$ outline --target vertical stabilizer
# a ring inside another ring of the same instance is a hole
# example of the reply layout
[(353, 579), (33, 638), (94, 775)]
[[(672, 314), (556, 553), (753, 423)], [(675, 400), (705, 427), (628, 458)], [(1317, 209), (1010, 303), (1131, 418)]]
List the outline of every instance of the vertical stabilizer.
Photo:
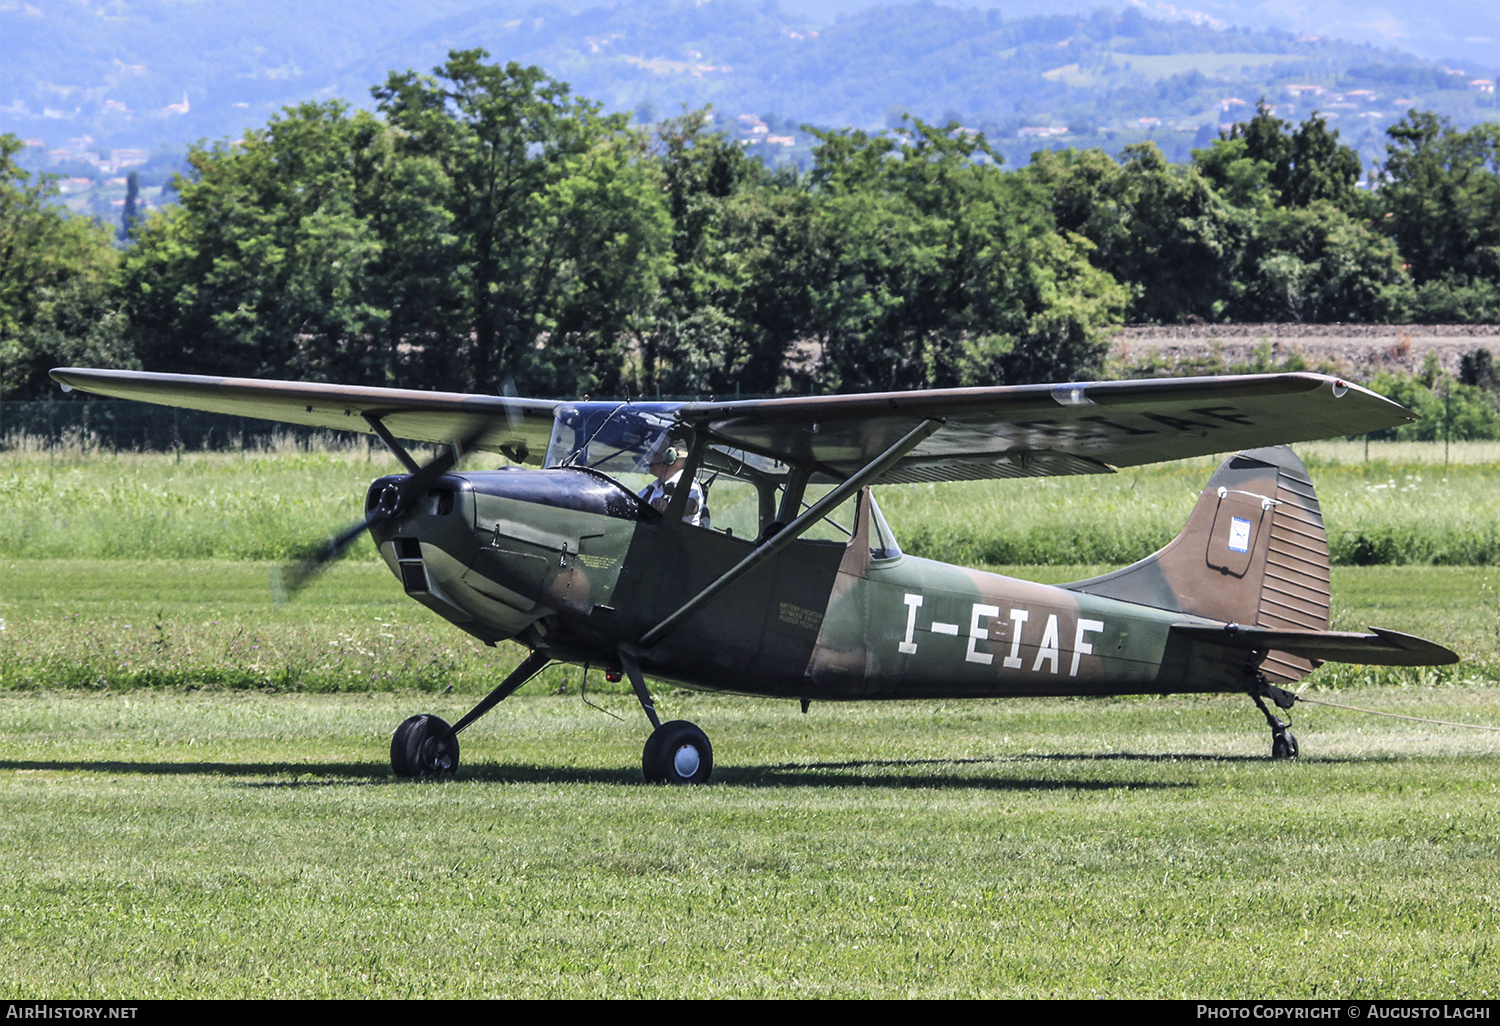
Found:
[[(1172, 610), (1223, 622), (1286, 630), (1326, 630), (1329, 625), (1330, 578), (1327, 540), (1319, 505), (1305, 466), (1287, 446), (1246, 451), (1226, 459), (1210, 480), (1181, 533), (1157, 553), (1119, 571), (1064, 586), (1072, 590)], [(1301, 680), (1313, 667), (1307, 660), (1272, 650), (1260, 667), (1272, 684)]]

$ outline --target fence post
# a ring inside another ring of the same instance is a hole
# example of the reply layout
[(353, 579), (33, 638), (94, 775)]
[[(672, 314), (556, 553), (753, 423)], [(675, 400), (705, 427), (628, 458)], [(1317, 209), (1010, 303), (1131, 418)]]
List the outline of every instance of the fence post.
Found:
[(1449, 465), (1449, 450), (1451, 438), (1451, 387), (1447, 387), (1445, 391), (1445, 466)]

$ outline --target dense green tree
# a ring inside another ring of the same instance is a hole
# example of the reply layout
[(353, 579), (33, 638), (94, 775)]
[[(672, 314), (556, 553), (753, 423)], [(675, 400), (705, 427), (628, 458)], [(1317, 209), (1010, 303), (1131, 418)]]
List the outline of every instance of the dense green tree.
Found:
[(1290, 124), (1273, 116), (1263, 99), (1253, 119), (1235, 124), (1208, 148), (1193, 151), (1196, 165), (1224, 197), (1237, 206), (1263, 210), (1274, 206), (1298, 208), (1325, 201), (1351, 214), (1362, 212), (1367, 204), (1357, 188), (1362, 166), (1355, 150), (1338, 142), (1339, 132), (1327, 130), (1326, 120), (1316, 112), (1293, 131)]
[(1240, 257), (1234, 282), (1226, 294), (1225, 314), (1235, 320), (1316, 320), (1361, 321), (1397, 316), (1406, 306), (1408, 281), (1396, 251), (1369, 223), (1369, 199), (1357, 189), (1360, 159), (1316, 113), (1296, 128), (1273, 116), (1263, 100), (1252, 119), (1235, 125), (1208, 148), (1194, 150), (1195, 165), (1223, 198), (1241, 212)]
[(743, 192), (726, 209), (725, 229), (717, 243), (715, 257), (718, 264), (732, 271), (739, 283), (733, 293), (732, 311), (742, 333), (743, 369), (726, 385), (752, 393), (779, 391), (789, 386), (798, 392), (808, 389), (814, 354), (808, 343), (812, 330), (813, 288), (823, 267), (814, 232), (816, 201), (801, 177), (784, 169), (771, 184)]
[(127, 176), (127, 188), (118, 236), (123, 241), (127, 241), (132, 238), (139, 219), (138, 207), (139, 199), (139, 173), (133, 169)]
[(195, 148), (178, 208), (150, 220), (129, 257), (131, 308), (143, 357), (150, 367), (498, 392), (507, 379), (536, 394), (619, 390), (625, 345), (667, 264), (667, 219), (658, 173), (634, 134), (535, 69), (485, 65), (483, 51), (455, 53), (435, 77), (396, 74), (377, 93), (381, 115), (349, 112), (339, 104), (303, 104), (233, 144)]
[(1428, 373), (1419, 376), (1401, 372), (1381, 372), (1368, 384), (1371, 389), (1396, 401), (1418, 416), (1412, 423), (1374, 433), (1371, 437), (1407, 441), (1454, 441), (1489, 440), (1500, 438), (1500, 414), (1494, 393), (1474, 385), (1465, 384), (1445, 375)]
[(457, 291), (443, 350), (428, 355), (429, 369), (439, 360), (464, 389), (496, 393), (508, 376), (540, 393), (620, 389), (625, 342), (666, 268), (668, 221), (657, 168), (645, 158), (639, 136), (629, 131), (624, 116), (602, 117), (598, 105), (577, 97), (536, 68), (486, 64), (483, 50), (456, 51), (433, 75), (395, 74), (375, 92), (379, 110), (398, 134), (398, 153), (431, 162), (451, 220), (452, 245), (447, 251), (447, 279)]
[(1487, 122), (1462, 133), (1438, 115), (1413, 111), (1390, 129), (1379, 202), (1384, 211), (1382, 226), (1395, 239), (1417, 285), (1442, 281), (1454, 287), (1480, 285), (1500, 289), (1500, 122)]
[(1459, 379), (1461, 383), (1477, 387), (1493, 393), (1500, 392), (1500, 372), (1497, 372), (1492, 352), (1486, 348), (1478, 348), (1461, 355)]
[(1237, 291), (1236, 281), (1251, 220), (1218, 196), (1208, 179), (1192, 166), (1170, 164), (1152, 142), (1126, 148), (1118, 161), (1099, 150), (1036, 153), (1025, 175), (1046, 190), (1059, 227), (1081, 235), (1093, 244), (1092, 262), (1131, 291), (1128, 315), (1131, 320), (1170, 323), (1191, 320), (1215, 321), (1224, 319)]
[(46, 176), (35, 180), (13, 160), (22, 147), (19, 138), (0, 134), (0, 399), (54, 398), (57, 392), (46, 372), (56, 365), (134, 366), (117, 293), (118, 255), (112, 244), (110, 230), (48, 202), (56, 188)]
[(1229, 312), (1232, 319), (1248, 321), (1381, 321), (1403, 307), (1407, 282), (1396, 247), (1361, 219), (1354, 219), (1330, 202), (1321, 200), (1305, 207), (1265, 210), (1254, 224), (1241, 267), (1240, 286)]
[(495, 392), (513, 383), (526, 394), (844, 391), (1054, 380), (1090, 375), (1102, 353), (1101, 329), (1120, 320), (1500, 320), (1500, 124), (1459, 132), (1437, 117), (1415, 113), (1391, 131), (1390, 156), (1377, 199), (1354, 190), (1359, 162), (1316, 115), (1294, 130), (1264, 109), (1180, 166), (1148, 142), (1112, 157), (1100, 150), (1039, 153), (1022, 172), (1006, 172), (981, 134), (914, 121), (890, 134), (820, 131), (811, 170), (770, 169), (711, 127), (709, 111), (688, 111), (647, 135), (530, 67), (489, 65), (482, 51), (460, 51), (432, 75), (395, 74), (376, 93), (378, 111), (353, 113), (338, 104), (303, 104), (234, 142), (194, 148), (177, 204), (136, 225), (122, 263), (105, 229), (49, 203), (50, 187), (16, 168), (17, 140), (0, 145), (0, 382), (6, 396), (47, 394), (46, 368), (63, 362)]
[(1399, 308), (1405, 312), (1395, 320), (1412, 323), (1464, 323), (1487, 324), (1500, 323), (1500, 284), (1483, 278), (1469, 278), (1459, 275), (1451, 275), (1444, 278), (1430, 280), (1419, 285), (1408, 285), (1401, 294)]
[(783, 193), (764, 164), (745, 155), (743, 148), (720, 133), (709, 131), (709, 110), (689, 111), (657, 126), (653, 157), (661, 168), (672, 226), (670, 271), (664, 274), (649, 320), (639, 337), (639, 389), (662, 394), (690, 394), (776, 391), (789, 341), (760, 321), (753, 300), (756, 283), (775, 273), (764, 239), (780, 219)]
[(326, 380), (372, 381), (370, 352), (387, 314), (372, 302), (371, 273), (382, 249), (367, 212), (385, 129), (367, 113), (350, 114), (339, 104), (309, 104), (290, 110), (233, 144), (194, 148), (189, 154), (193, 177), (179, 182), (180, 204), (148, 220), (126, 262), (131, 308), (142, 360), (151, 368)]
[(824, 388), (845, 391), (1052, 380), (1089, 374), (1102, 355), (1101, 327), (1120, 318), (1124, 290), (1088, 262), (1089, 242), (1075, 234), (1057, 231), (1043, 194), (1021, 176), (1004, 174), (983, 137), (913, 121), (906, 139), (872, 138), (858, 131), (821, 133), (810, 182), (815, 196), (808, 239), (814, 250), (808, 281), (811, 339), (818, 349), (817, 376)]

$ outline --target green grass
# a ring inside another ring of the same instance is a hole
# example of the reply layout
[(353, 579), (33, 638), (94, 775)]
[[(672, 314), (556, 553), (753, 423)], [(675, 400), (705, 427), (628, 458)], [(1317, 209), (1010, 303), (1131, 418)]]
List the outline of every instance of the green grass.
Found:
[[(1262, 718), (1241, 696), (813, 705), (659, 691), (663, 715), (699, 722), (716, 745), (715, 784), (703, 789), (659, 789), (639, 783), (645, 722), (632, 696), (592, 678), (588, 697), (620, 720), (579, 701), (577, 669), (555, 668), (465, 732), (461, 778), (444, 784), (400, 783), (389, 775), (389, 732), (413, 711), (458, 717), (519, 658), (514, 647), (484, 648), (416, 606), (368, 551), (338, 565), (287, 607), (272, 605), (265, 577), (288, 532), (327, 530), (352, 519), (367, 480), (391, 469), (360, 452), (107, 459), (0, 453), (7, 516), (0, 535), (0, 990), (6, 997), (817, 996), (1495, 998), (1500, 990), (1500, 922), (1492, 889), (1500, 819), (1500, 735), (1312, 705), (1295, 710), (1303, 762), (1273, 765)], [(1396, 672), (1324, 666), (1308, 694), (1381, 711), (1485, 725), (1500, 725), (1500, 574), (1491, 566), (1409, 565), (1336, 568), (1335, 626), (1379, 625), (1430, 636), (1461, 652), (1459, 667)], [(921, 502), (922, 489), (886, 489), (881, 501), (904, 540), (917, 530), (998, 536), (1093, 519), (1095, 536), (1146, 515), (1151, 547), (1175, 533), (1212, 463), (1064, 484), (1100, 490), (1079, 505), (1033, 509), (1065, 482), (1004, 482)], [(1333, 525), (1336, 500), (1392, 533), (1447, 530), (1465, 503), (1492, 511), (1492, 460), (1437, 467), (1405, 457), (1397, 489), (1372, 487), (1395, 476), (1334, 451), (1311, 458)], [(1068, 564), (992, 568), (1053, 583), (1098, 571), (1063, 549)]]
[[(379, 450), (326, 448), (305, 452), (289, 447), (279, 451), (163, 454), (88, 452), (78, 449), (0, 451), (0, 506), (9, 512), (0, 525), (0, 556), (51, 557), (218, 559), (285, 559), (307, 538), (327, 537), (361, 516), (365, 492), (372, 479), (401, 470), (393, 458)], [(357, 546), (352, 558), (375, 560), (373, 546)]]
[[(0, 558), (196, 559), (283, 560), (308, 539), (327, 537), (358, 518), (369, 481), (399, 469), (390, 457), (362, 448), (300, 451), (290, 447), (273, 452), (111, 455), (74, 449), (0, 451)], [(1218, 461), (1205, 459), (1123, 471), (1117, 475), (885, 487), (878, 492), (882, 506), (907, 552), (964, 564), (1128, 563), (1152, 552), (1178, 532)], [(1455, 443), (1445, 466), (1441, 443), (1376, 443), (1367, 462), (1358, 443), (1323, 443), (1303, 447), (1322, 501), (1334, 563), (1348, 565), (1395, 564), (1500, 565), (1500, 443)], [(362, 542), (348, 556), (353, 561), (375, 562), (374, 547)], [(480, 453), (468, 461), (475, 468), (495, 466), (499, 458)]]
[[(1451, 567), (1405, 566), (1397, 567), (1341, 567), (1332, 570), (1332, 630), (1361, 630), (1376, 626), (1428, 637), (1453, 649), (1463, 660), (1459, 667), (1426, 669), (1434, 680), (1500, 680), (1500, 569), (1489, 567)], [(998, 566), (990, 568), (1006, 575), (1051, 584), (1086, 578), (1112, 569), (1110, 565), (1060, 565), (1052, 566)], [(1330, 663), (1311, 678), (1319, 687), (1366, 682), (1383, 684), (1410, 677), (1412, 671), (1403, 669), (1383, 670), (1371, 667), (1342, 667)]]
[[(347, 561), (335, 565), (292, 603), (276, 606), (268, 582), (273, 563), (226, 561), (58, 560), (0, 560), (0, 689), (129, 689), (147, 687), (321, 691), (325, 692), (406, 689), (488, 691), (496, 673), (520, 660), (514, 644), (490, 649), (410, 601), (383, 563)], [(561, 667), (544, 671), (532, 688), (552, 691), (572, 678)]]
[[(1265, 761), (1266, 733), (1250, 703), (1236, 697), (813, 706), (673, 694), (662, 707), (707, 727), (718, 750), (717, 784), (698, 790), (639, 785), (640, 716), (619, 723), (570, 699), (512, 699), (464, 736), (465, 771), (452, 784), (401, 784), (386, 775), (388, 731), (414, 708), (456, 709), (464, 703), (397, 695), (191, 695), (0, 694), (0, 991), (11, 997), (738, 996), (1495, 997), (1500, 981), (1492, 878), (1500, 820), (1500, 739), (1319, 708), (1298, 717), (1306, 758), (1295, 766)], [(1498, 702), (1489, 688), (1437, 687), (1384, 692), (1366, 699), (1391, 711), (1493, 721)]]
[[(1126, 564), (1150, 554), (1179, 532), (1218, 462), (1209, 458), (1126, 470), (1114, 475), (886, 487), (877, 496), (905, 551), (968, 565), (1072, 563)], [(1441, 463), (1442, 446), (1395, 443), (1388, 452), (1373, 444), (1369, 463), (1354, 458), (1364, 447), (1347, 445), (1310, 446), (1304, 451), (1324, 515), (1334, 565), (1500, 565), (1500, 450), (1492, 442), (1453, 447), (1459, 458), (1447, 466)]]
[[(515, 644), (487, 648), (409, 600), (383, 564), (344, 561), (336, 565), (293, 603), (277, 607), (271, 600), (267, 577), (273, 564), (244, 561), (4, 560), (0, 562), (0, 690), (127, 690), (149, 688), (327, 692), (418, 690), (482, 694), (522, 657)], [(1311, 679), (1318, 687), (1339, 688), (1421, 679), (1431, 682), (1500, 681), (1500, 571), (1493, 567), (1336, 567), (1333, 579), (1335, 629), (1390, 628), (1431, 638), (1456, 650), (1464, 661), (1458, 666), (1416, 671), (1327, 665)], [(1000, 566), (991, 570), (1049, 584), (1086, 577), (1109, 568), (1101, 565)], [(540, 694), (581, 686), (578, 668), (552, 667), (526, 688)], [(586, 687), (627, 694), (627, 685), (607, 686), (595, 672)]]

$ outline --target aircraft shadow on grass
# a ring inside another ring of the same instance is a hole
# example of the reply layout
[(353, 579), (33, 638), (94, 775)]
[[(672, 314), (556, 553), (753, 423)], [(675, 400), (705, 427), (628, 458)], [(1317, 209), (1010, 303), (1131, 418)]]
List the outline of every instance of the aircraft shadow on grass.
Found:
[[(1215, 764), (1264, 761), (1255, 757), (1191, 753), (1175, 754), (1112, 753), (1027, 755), (984, 758), (864, 760), (736, 766), (721, 772), (722, 785), (769, 788), (820, 787), (987, 790), (992, 791), (1093, 791), (1117, 789), (1172, 790), (1199, 786), (1193, 781), (1050, 779), (987, 775), (978, 769), (1006, 764), (1121, 761), (1151, 763)], [(383, 762), (296, 764), (207, 762), (134, 762), (114, 760), (0, 761), (0, 771), (80, 772), (140, 776), (210, 776), (242, 778), (239, 786), (271, 789), (312, 787), (392, 785), (400, 782)], [(487, 783), (554, 783), (635, 784), (639, 779), (632, 770), (557, 767), (528, 764), (481, 762), (468, 765), (459, 779)], [(1319, 763), (1359, 760), (1319, 759)]]

